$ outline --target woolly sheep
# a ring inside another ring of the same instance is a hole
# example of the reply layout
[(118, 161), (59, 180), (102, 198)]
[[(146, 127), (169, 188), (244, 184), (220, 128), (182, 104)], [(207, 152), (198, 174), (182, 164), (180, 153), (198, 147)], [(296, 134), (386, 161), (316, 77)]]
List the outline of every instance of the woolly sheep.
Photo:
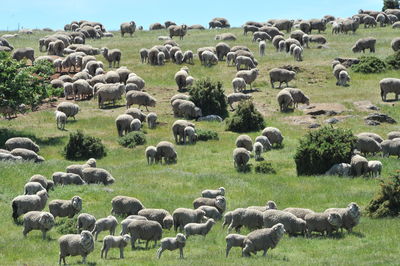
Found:
[(127, 108), (134, 104), (138, 104), (140, 109), (140, 106), (145, 106), (147, 111), (148, 111), (148, 106), (151, 107), (155, 107), (156, 103), (156, 99), (149, 95), (148, 93), (139, 91), (129, 91), (126, 95), (126, 99), (127, 103), (126, 104)]
[(47, 212), (35, 211), (30, 211), (24, 215), (23, 220), (24, 229), (23, 232), (24, 238), (30, 231), (35, 230), (41, 230), (42, 234), (42, 239), (45, 240), (47, 231), (51, 230), (54, 225), (54, 218), (52, 214)]
[(262, 144), (263, 146), (263, 151), (265, 152), (269, 150), (271, 150), (272, 146), (269, 140), (266, 136), (257, 136), (255, 140), (255, 142), (258, 142)]
[(118, 134), (121, 138), (125, 133), (125, 135), (129, 133), (131, 130), (130, 125), (134, 118), (131, 115), (127, 114), (122, 114), (117, 117), (115, 121), (118, 133)]
[(10, 154), (12, 153), (8, 153), (0, 152), (0, 161), (18, 162), (20, 162), (22, 161), (22, 157), (20, 156), (15, 156)]
[(254, 156), (256, 161), (260, 161), (262, 158), (261, 154), (263, 151), (263, 145), (261, 143), (257, 142), (255, 142), (253, 146), (253, 148), (255, 156)]
[(151, 129), (155, 128), (157, 123), (157, 114), (153, 112), (152, 112), (147, 115), (148, 128), (149, 127)]
[(12, 208), (13, 212), (12, 211), (12, 216), (15, 222), (17, 221), (17, 218), (21, 215), (26, 213), (30, 211), (42, 211), (44, 208), (46, 204), (48, 197), (47, 191), (40, 191), (35, 195), (21, 195), (14, 198), (11, 203)]
[(162, 163), (162, 159), (164, 158), (164, 162), (167, 164), (176, 163), (177, 161), (177, 154), (175, 148), (173, 144), (167, 141), (160, 141), (156, 146), (156, 153), (155, 162), (158, 163)]
[(280, 42), (279, 40), (278, 47), (278, 51), (280, 52), (284, 52), (286, 45), (286, 44), (285, 40), (281, 40)]
[(275, 202), (271, 200), (269, 200), (266, 204), (265, 206), (249, 206), (248, 209), (253, 209), (263, 212), (267, 210), (273, 209), (277, 209), (277, 206)]
[(371, 152), (374, 156), (376, 154), (374, 153), (380, 152), (382, 149), (381, 145), (376, 141), (374, 139), (364, 135), (365, 136), (359, 136), (357, 139), (356, 146), (357, 150), (366, 155)]
[(96, 167), (96, 161), (94, 158), (90, 158), (85, 164), (81, 165), (71, 165), (66, 168), (66, 172), (69, 173), (73, 173), (78, 175), (82, 177), (83, 175), (82, 171), (86, 168), (92, 167)]
[(234, 109), (232, 105), (233, 103), (238, 102), (245, 100), (251, 99), (252, 95), (248, 94), (240, 93), (232, 93), (227, 96), (227, 102), (232, 109), (233, 111)]
[(313, 213), (315, 212), (310, 209), (302, 208), (287, 208), (282, 211), (288, 212), (294, 215), (298, 218), (305, 220), (305, 216), (311, 213)]
[(270, 35), (268, 33), (261, 31), (256, 31), (256, 33), (255, 31), (253, 35), (252, 42), (258, 41), (257, 40), (259, 39), (261, 44), (262, 41), (264, 41), (264, 44), (266, 40), (270, 40), (272, 39)]
[(271, 249), (275, 248), (286, 231), (284, 224), (278, 223), (271, 227), (272, 228), (259, 229), (252, 232), (247, 235), (244, 241), (244, 246), (242, 252), (243, 256), (250, 256), (251, 252), (255, 254), (257, 251), (264, 250), (263, 256), (266, 256), (267, 251), (270, 247)]
[(269, 71), (270, 80), (272, 88), (274, 88), (274, 82), (279, 82), (279, 88), (281, 88), (282, 83), (285, 82), (287, 87), (289, 86), (288, 83), (289, 82), (295, 78), (296, 74), (294, 71), (290, 71), (285, 69), (277, 68), (275, 68)]
[(199, 209), (203, 210), (205, 213), (205, 217), (209, 218), (213, 218), (215, 220), (220, 220), (222, 217), (221, 213), (220, 213), (216, 207), (203, 205), (198, 208)]
[(136, 23), (133, 21), (129, 21), (131, 22), (126, 22), (121, 24), (120, 27), (121, 35), (123, 38), (125, 33), (129, 33), (132, 38), (132, 34), (135, 32), (136, 28)]
[(205, 190), (202, 191), (202, 197), (205, 198), (216, 198), (218, 196), (224, 196), (225, 194), (225, 189), (224, 187), (220, 187), (219, 189), (213, 190), (209, 189)]
[(148, 146), (145, 151), (145, 154), (147, 161), (148, 164), (152, 164), (155, 163), (155, 159), (157, 151), (156, 147), (152, 146)]
[(83, 230), (93, 231), (94, 227), (95, 227), (96, 219), (93, 215), (86, 213), (81, 213), (77, 218), (77, 225), (78, 233), (79, 233)]
[(246, 89), (246, 83), (244, 79), (239, 77), (232, 79), (232, 84), (234, 92), (234, 93), (241, 92), (241, 91)]
[(356, 137), (359, 137), (357, 138), (364, 136), (369, 137), (375, 140), (376, 142), (381, 143), (383, 140), (383, 138), (377, 134), (369, 132), (363, 132), (356, 135)]
[(226, 245), (226, 256), (227, 258), (232, 247), (241, 247), (242, 250), (244, 247), (244, 241), (246, 238), (246, 236), (238, 234), (230, 234), (225, 237)]
[(179, 36), (181, 41), (186, 34), (187, 30), (187, 25), (184, 24), (179, 26), (177, 25), (170, 25), (172, 26), (168, 27), (169, 35), (170, 38), (173, 38), (173, 36)]
[(351, 162), (350, 162), (353, 175), (356, 176), (366, 175), (368, 171), (368, 161), (366, 158), (359, 155), (355, 155), (351, 158)]
[(293, 55), (295, 60), (298, 61), (303, 61), (303, 49), (301, 47), (297, 46), (293, 49)]
[(385, 140), (381, 143), (382, 151), (382, 155), (383, 157), (387, 157), (391, 155), (397, 155), (399, 159), (400, 157), (400, 140), (397, 138), (395, 138), (391, 140)]
[(391, 46), (394, 52), (396, 52), (400, 50), (400, 37), (396, 37), (398, 38), (393, 39), (391, 43)]
[(24, 58), (30, 59), (33, 64), (35, 60), (34, 55), (34, 49), (29, 47), (25, 48), (19, 48), (13, 51), (12, 58), (18, 61), (22, 60)]
[(187, 139), (189, 144), (194, 144), (196, 142), (197, 138), (197, 134), (195, 133), (195, 129), (193, 127), (187, 126), (184, 130), (184, 145), (185, 143), (186, 145)]
[(288, 212), (277, 210), (275, 210), (271, 209), (273, 210), (268, 210), (263, 213), (263, 221), (264, 227), (271, 227), (277, 223), (281, 223), (285, 226), (285, 230), (287, 231), (289, 235), (294, 235), (298, 233), (300, 233), (304, 235), (306, 231), (306, 222), (302, 219), (298, 218), (294, 215)]
[(76, 115), (79, 111), (79, 106), (76, 104), (69, 102), (61, 102), (61, 103), (57, 105), (57, 110), (62, 112), (66, 114), (67, 118), (69, 117), (73, 117), (75, 121), (75, 117)]
[(323, 213), (310, 213), (306, 215), (304, 219), (305, 219), (307, 228), (307, 236), (310, 237), (312, 232), (320, 232), (323, 236), (326, 231), (327, 235), (331, 235), (333, 231), (337, 231), (340, 227), (342, 224), (342, 219), (339, 213), (335, 212), (331, 212), (327, 213)]
[(309, 97), (305, 95), (303, 91), (299, 89), (293, 88), (285, 88), (291, 95), (293, 99), (293, 101), (294, 107), (298, 107), (299, 102), (300, 103), (304, 104), (309, 105)]
[(204, 51), (201, 55), (201, 61), (203, 65), (211, 67), (213, 64), (217, 64), (218, 63), (218, 59), (217, 54), (216, 56), (213, 52), (206, 50), (208, 51)]
[(177, 101), (174, 101), (172, 107), (173, 105), (174, 114), (177, 116), (182, 116), (187, 119), (202, 117), (202, 112), (200, 108), (196, 107), (194, 103), (190, 101), (182, 100), (176, 100)]
[(141, 62), (142, 64), (148, 62), (148, 59), (149, 49), (143, 48), (139, 50), (140, 58), (141, 58)]
[(375, 50), (376, 39), (371, 37), (366, 37), (368, 38), (363, 38), (358, 40), (352, 48), (352, 50), (354, 53), (363, 51), (363, 53), (365, 53), (365, 49), (370, 49), (370, 52), (374, 54)]
[(277, 95), (277, 99), (280, 109), (281, 112), (286, 112), (290, 110), (290, 106), (294, 106), (294, 101), (292, 96), (288, 90), (284, 89), (282, 89)]
[(113, 63), (114, 69), (115, 67), (116, 61), (118, 64), (118, 68), (121, 58), (121, 51), (118, 49), (114, 49), (110, 50), (106, 47), (104, 47), (101, 49), (104, 57), (109, 63), (109, 67), (111, 68)]
[(119, 74), (115, 71), (109, 71), (105, 74), (104, 79), (106, 83), (118, 83), (120, 82), (120, 78)]
[(133, 131), (140, 131), (142, 125), (140, 121), (141, 120), (134, 118), (136, 119), (133, 119), (130, 125), (130, 130)]
[(350, 82), (350, 77), (347, 71), (343, 70), (339, 72), (339, 76), (338, 83), (337, 85), (345, 87), (346, 86), (348, 86), (347, 82)]
[(217, 40), (232, 41), (236, 41), (237, 39), (237, 38), (234, 34), (230, 33), (223, 33), (216, 35), (214, 39)]
[(128, 226), (132, 221), (137, 220), (147, 220), (147, 218), (139, 215), (130, 215), (122, 221), (121, 222), (121, 230), (120, 235), (124, 235), (128, 233)]
[(162, 237), (162, 228), (160, 224), (158, 222), (154, 221), (138, 220), (133, 220), (128, 226), (128, 230), (131, 236), (131, 243), (132, 249), (135, 249), (135, 243), (137, 239), (147, 240), (146, 241), (146, 249), (148, 248), (148, 244), (150, 240), (154, 240), (155, 242), (154, 246), (156, 246), (158, 239), (159, 241)]
[(253, 143), (251, 138), (247, 135), (242, 135), (238, 136), (235, 142), (235, 144), (237, 148), (242, 148), (240, 147), (247, 149), (248, 151), (252, 151), (253, 149)]
[(351, 165), (347, 163), (341, 163), (339, 164), (334, 164), (329, 170), (325, 172), (325, 175), (331, 175), (346, 176), (350, 176), (351, 174)]
[(282, 135), (282, 134), (279, 129), (272, 127), (267, 127), (262, 131), (262, 135), (267, 137), (273, 147), (275, 143), (276, 144), (279, 146), (281, 146), (284, 138)]
[(395, 100), (398, 101), (398, 97), (400, 93), (400, 79), (394, 78), (384, 78), (379, 82), (381, 93), (381, 95), (382, 101), (386, 101), (386, 95), (389, 93), (394, 93), (395, 95)]
[(144, 205), (137, 199), (132, 197), (122, 196), (117, 196), (112, 199), (111, 204), (112, 202), (112, 208), (111, 213), (115, 215), (127, 216), (128, 215), (137, 215), (140, 210), (144, 208)]
[(193, 206), (195, 210), (201, 206), (209, 206), (216, 207), (221, 214), (226, 211), (226, 200), (224, 196), (218, 196), (215, 198), (206, 198), (200, 197), (196, 199), (193, 202)]
[(65, 256), (73, 256), (82, 255), (82, 263), (86, 264), (86, 256), (94, 250), (94, 242), (92, 234), (88, 231), (84, 230), (79, 234), (69, 234), (61, 236), (58, 240), (60, 248), (59, 259), (59, 263), (61, 266), (61, 259), (66, 265)]
[(7, 140), (4, 145), (7, 150), (11, 151), (14, 149), (18, 148), (22, 148), (34, 151), (35, 153), (39, 152), (40, 148), (37, 144), (32, 141), (31, 139), (23, 137), (15, 137)]
[(29, 182), (37, 182), (41, 184), (47, 191), (52, 190), (54, 190), (54, 182), (51, 180), (47, 180), (44, 176), (40, 175), (34, 175), (30, 178)]
[(111, 236), (115, 234), (115, 230), (118, 224), (118, 222), (116, 218), (114, 216), (110, 215), (108, 216), (104, 218), (98, 219), (95, 223), (94, 229), (93, 229), (92, 233), (94, 236), (96, 242), (97, 238), (97, 237), (100, 232), (104, 231), (109, 230)]
[(66, 114), (60, 111), (55, 111), (56, 120), (57, 128), (63, 130), (64, 130), (66, 122), (67, 122), (67, 118)]
[(82, 178), (85, 182), (89, 184), (96, 183), (101, 183), (105, 185), (109, 185), (114, 183), (116, 181), (115, 180), (111, 174), (106, 170), (101, 168), (89, 167), (82, 170)]
[(381, 175), (382, 167), (382, 163), (379, 161), (368, 161), (368, 172), (369, 176), (374, 177), (379, 177)]
[(277, 52), (279, 49), (279, 45), (280, 41), (284, 41), (285, 40), (284, 37), (280, 36), (282, 35), (278, 35), (274, 37), (273, 36), (272, 43), (273, 45), (276, 49)]
[(244, 69), (248, 70), (251, 69), (256, 68), (256, 66), (254, 62), (250, 57), (244, 56), (237, 56), (235, 60), (236, 68), (237, 66), (237, 71), (242, 70), (241, 65), (244, 65), (245, 67)]
[(138, 215), (148, 218), (146, 219), (158, 222), (163, 228), (169, 230), (173, 225), (173, 219), (169, 212), (163, 209), (154, 209), (147, 208), (145, 209), (139, 210)]
[(54, 174), (53, 172), (52, 178), (54, 182), (55, 185), (68, 185), (73, 184), (78, 185), (82, 185), (86, 183), (78, 174), (70, 173), (59, 172), (55, 172)]
[(57, 216), (62, 217), (66, 217), (71, 218), (76, 214), (80, 212), (82, 208), (82, 200), (79, 196), (75, 196), (70, 200), (54, 200), (49, 203), (49, 209), (51, 214), (56, 218)]
[(181, 232), (183, 230), (185, 225), (189, 223), (200, 223), (205, 215), (204, 211), (200, 209), (195, 209), (195, 210), (184, 208), (177, 208), (172, 214), (174, 222), (174, 228), (175, 232), (179, 228)]
[(160, 243), (161, 243), (160, 247), (157, 251), (157, 257), (159, 260), (161, 256), (163, 252), (163, 251), (168, 250), (172, 251), (178, 249), (180, 250), (180, 258), (183, 259), (184, 257), (183, 253), (183, 249), (185, 246), (186, 241), (186, 237), (183, 234), (179, 233), (175, 236), (177, 237), (169, 237), (161, 239)]
[(227, 212), (224, 214), (222, 227), (225, 228), (225, 226), (229, 226), (232, 220), (232, 217), (233, 211), (228, 211), (230, 212)]
[[(231, 212), (231, 221), (228, 228), (229, 233), (232, 229), (235, 229), (237, 233), (238, 232), (239, 232), (242, 226), (245, 226), (251, 230), (256, 229), (262, 228), (263, 224), (263, 212), (260, 211), (255, 209), (250, 208), (244, 209), (246, 208), (238, 208)], [(228, 217), (223, 217), (226, 218)], [(225, 220), (224, 223), (225, 225)]]
[(259, 73), (259, 70), (256, 68), (254, 68), (250, 70), (242, 70), (237, 72), (235, 76), (237, 78), (242, 78), (245, 80), (246, 84), (250, 85), (250, 88), (252, 88), (252, 83), (257, 77)]
[(36, 182), (29, 182), (24, 185), (24, 195), (34, 195), (38, 193), (36, 192), (43, 191), (47, 191), (40, 183)]
[(205, 223), (189, 223), (184, 226), (184, 231), (187, 239), (190, 235), (203, 235), (204, 237), (208, 234), (212, 227), (215, 223), (214, 219), (210, 218), (212, 219), (208, 219)]
[(11, 151), (11, 155), (15, 156), (19, 156), (23, 158), (21, 159), (28, 161), (32, 161), (36, 163), (39, 163), (44, 161), (44, 159), (43, 157), (38, 155), (33, 151), (28, 149), (20, 148), (16, 148)]
[(245, 167), (250, 159), (250, 153), (247, 149), (243, 148), (238, 148), (234, 149), (233, 153), (234, 167), (239, 169)]
[(195, 125), (192, 123), (185, 120), (177, 120), (173, 123), (172, 127), (172, 130), (176, 144), (184, 142), (183, 141), (184, 135), (184, 131), (185, 127), (190, 126), (194, 128), (195, 128)]
[(324, 211), (324, 212), (328, 213), (335, 212), (339, 213), (342, 219), (342, 222), (341, 229), (345, 228), (350, 234), (352, 232), (352, 228), (359, 224), (360, 217), (361, 215), (359, 206), (356, 203), (352, 202), (346, 207), (348, 208), (330, 208)]
[(119, 248), (120, 250), (120, 259), (123, 259), (124, 257), (123, 251), (126, 246), (128, 245), (131, 240), (131, 237), (127, 234), (126, 234), (122, 236), (115, 236), (109, 235), (104, 237), (103, 240), (103, 245), (101, 251), (101, 258), (103, 258), (103, 253), (105, 253), (105, 259), (107, 258), (107, 254), (110, 248)]
[(391, 140), (396, 138), (400, 138), (400, 131), (391, 131), (393, 132), (389, 132), (387, 135), (388, 139)]

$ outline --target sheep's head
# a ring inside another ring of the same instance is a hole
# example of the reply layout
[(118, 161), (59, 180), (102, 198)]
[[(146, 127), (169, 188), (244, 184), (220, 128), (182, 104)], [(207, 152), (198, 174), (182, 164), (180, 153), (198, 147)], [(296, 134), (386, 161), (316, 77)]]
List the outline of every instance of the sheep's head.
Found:
[(72, 206), (75, 210), (79, 212), (82, 208), (82, 199), (78, 196), (74, 196), (71, 200)]
[(296, 219), (296, 220), (298, 227), (297, 229), (299, 230), (297, 231), (304, 232), (306, 231), (306, 223), (303, 219), (299, 218)]
[(184, 234), (180, 233), (179, 232), (176, 236), (176, 238), (177, 242), (181, 243), (185, 243), (186, 242), (186, 238)]
[(97, 167), (96, 166), (96, 159), (92, 158), (91, 158), (85, 163), (88, 165), (93, 168)]
[(202, 111), (199, 107), (195, 107), (194, 110), (194, 116), (195, 118), (203, 116), (202, 115)]
[(331, 212), (333, 213), (329, 213), (328, 218), (328, 222), (333, 226), (337, 228), (341, 226), (342, 224), (342, 219), (339, 213), (335, 212)]
[(356, 45), (352, 47), (352, 51), (355, 53), (357, 53), (361, 51)]
[(226, 201), (224, 196), (217, 196), (215, 202), (215, 206), (222, 210), (223, 211), (225, 211), (226, 207)]
[(283, 236), (286, 231), (285, 232), (284, 225), (281, 223), (277, 223), (279, 224), (276, 224), (271, 228), (273, 232), (275, 232), (279, 238)]
[(38, 195), (43, 201), (43, 199), (46, 200), (47, 200), (47, 199), (49, 196), (46, 190), (42, 190), (36, 193), (37, 197)]
[(277, 207), (277, 206), (275, 202), (273, 201), (268, 201), (266, 205), (267, 207), (267, 209), (275, 209), (276, 211)]
[(109, 185), (114, 183), (115, 182), (115, 178), (114, 178), (110, 175), (108, 175), (106, 179), (105, 185)]
[(169, 230), (173, 225), (173, 220), (172, 216), (168, 215), (163, 219), (163, 224), (165, 229)]
[(214, 219), (212, 218), (211, 218), (207, 220), (207, 223), (213, 225), (216, 223)]
[(197, 214), (197, 218), (198, 218), (197, 220), (199, 221), (206, 215), (205, 211), (200, 209), (197, 209), (195, 210)]
[(47, 185), (46, 189), (47, 191), (52, 190), (54, 190), (54, 182), (51, 180), (47, 180)]
[(54, 218), (52, 214), (47, 212), (43, 212), (40, 217), (39, 219), (39, 223), (46, 229), (51, 229), (53, 227), (54, 223)]
[(91, 232), (86, 230), (83, 230), (80, 234), (81, 238), (80, 239), (80, 243), (82, 248), (86, 253), (90, 253), (94, 248), (94, 241), (93, 236)]
[(122, 237), (124, 242), (126, 243), (124, 244), (128, 244), (130, 242), (131, 238), (132, 237), (128, 234), (124, 234)]
[(156, 103), (156, 99), (152, 97), (149, 97), (148, 106), (151, 107), (155, 107)]
[(303, 100), (303, 102), (307, 105), (311, 104), (310, 103), (309, 97), (308, 97), (304, 95)]
[(349, 204), (348, 207), (350, 215), (354, 218), (359, 218), (360, 216), (359, 206), (355, 203), (353, 202)]
[(223, 187), (221, 187), (217, 190), (220, 190), (221, 197), (222, 196), (226, 195), (225, 194), (225, 188)]

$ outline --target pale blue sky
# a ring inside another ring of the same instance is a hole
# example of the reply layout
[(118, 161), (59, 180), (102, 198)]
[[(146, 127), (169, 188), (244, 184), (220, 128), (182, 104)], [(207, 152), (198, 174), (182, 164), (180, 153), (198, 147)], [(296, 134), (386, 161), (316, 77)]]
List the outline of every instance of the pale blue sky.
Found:
[(211, 18), (218, 16), (227, 18), (232, 26), (238, 27), (248, 20), (265, 21), (271, 18), (289, 18), (293, 19), (302, 18), (306, 19), (313, 18), (319, 18), (324, 15), (329, 14), (340, 17), (347, 17), (356, 13), (360, 8), (378, 10), (382, 8), (382, 0), (280, 0), (276, 1), (264, 0), (257, 1), (235, 0), (228, 1), (216, 0), (187, 1), (179, 0), (150, 0), (146, 1), (128, 0), (41, 0), (2, 0), (0, 4), (1, 15), (0, 20), (0, 30), (16, 30), (20, 26), (26, 28), (40, 28), (49, 27), (55, 29), (62, 29), (65, 24), (73, 20), (86, 20), (102, 22), (108, 30), (119, 29), (120, 22), (133, 21), (147, 29), (150, 24), (156, 22), (162, 23), (167, 20), (171, 20), (179, 24), (201, 24), (206, 26)]

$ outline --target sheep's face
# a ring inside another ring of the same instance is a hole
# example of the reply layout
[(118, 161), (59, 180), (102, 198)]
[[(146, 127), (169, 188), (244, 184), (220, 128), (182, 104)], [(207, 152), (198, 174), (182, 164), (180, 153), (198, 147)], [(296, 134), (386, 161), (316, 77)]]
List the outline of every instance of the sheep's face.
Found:
[(305, 95), (303, 100), (306, 105), (309, 105), (310, 103), (310, 101), (308, 97), (306, 96)]
[(72, 203), (73, 208), (77, 211), (79, 212), (82, 208), (82, 199), (78, 196), (74, 196), (71, 201)]
[(282, 237), (286, 231), (285, 232), (284, 225), (280, 223), (277, 224), (272, 227), (272, 230), (279, 236), (277, 237)]
[(52, 214), (46, 212), (44, 213), (43, 213), (39, 219), (39, 223), (45, 228), (47, 229), (51, 229), (53, 227), (54, 223), (54, 218)]
[(206, 214), (205, 211), (201, 210), (202, 209), (197, 209), (196, 212), (197, 212), (198, 220), (201, 220), (205, 215)]
[(126, 235), (123, 235), (123, 241), (126, 243), (124, 244), (128, 244), (130, 242), (131, 238), (132, 237), (128, 234), (124, 234)]
[(91, 232), (86, 230), (83, 230), (80, 235), (81, 237), (80, 241), (81, 243), (82, 248), (88, 253), (92, 251), (94, 247), (94, 241), (93, 236)]
[(85, 163), (88, 165), (93, 168), (96, 167), (96, 159), (92, 158), (91, 158)]
[(328, 222), (333, 226), (337, 228), (341, 226), (342, 225), (342, 221), (341, 217), (339, 213), (333, 212), (328, 215)]
[(202, 115), (202, 110), (200, 108), (196, 107), (194, 109), (194, 116), (195, 118), (203, 116)]
[(268, 201), (266, 205), (267, 205), (267, 209), (277, 209), (277, 206), (275, 202), (273, 201)]
[(225, 188), (223, 187), (221, 187), (217, 190), (220, 190), (220, 193), (223, 197), (225, 194)]
[(176, 236), (177, 242), (181, 243), (185, 243), (186, 242), (186, 238), (185, 235), (181, 234), (183, 233), (178, 233)]
[(168, 216), (164, 218), (163, 221), (164, 228), (168, 230), (173, 226), (173, 221), (172, 217)]
[(360, 216), (359, 206), (355, 203), (350, 203), (348, 207), (351, 218), (352, 216), (355, 219), (359, 218)]
[(353, 52), (356, 53), (360, 52), (361, 51), (357, 46), (353, 46), (352, 49)]
[(150, 98), (149, 101), (148, 106), (151, 107), (155, 107), (156, 103), (156, 100), (154, 98)]
[(224, 197), (222, 196), (217, 196), (215, 203), (215, 207), (216, 206), (220, 209), (225, 210), (226, 206), (226, 201)]
[(212, 225), (214, 225), (216, 223), (214, 219), (211, 218), (207, 220), (207, 224), (208, 223)]

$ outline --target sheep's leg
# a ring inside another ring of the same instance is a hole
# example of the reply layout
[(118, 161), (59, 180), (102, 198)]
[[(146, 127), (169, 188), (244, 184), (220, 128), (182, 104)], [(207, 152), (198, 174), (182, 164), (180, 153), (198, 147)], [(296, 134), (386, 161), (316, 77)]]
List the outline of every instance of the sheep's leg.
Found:
[(162, 247), (160, 247), (157, 251), (157, 257), (159, 260), (161, 256), (163, 251)]
[(267, 253), (267, 248), (265, 248), (264, 251), (263, 256), (265, 257)]
[(123, 251), (123, 247), (120, 247), (120, 259), (123, 259), (124, 257)]
[(42, 230), (42, 239), (45, 240), (46, 238), (46, 233), (47, 231), (46, 230)]
[(85, 264), (86, 264), (86, 256), (82, 256), (82, 263)]
[(148, 249), (148, 246), (149, 240), (146, 241), (145, 249)]
[(227, 245), (226, 250), (226, 257), (228, 257), (231, 247), (230, 245)]

